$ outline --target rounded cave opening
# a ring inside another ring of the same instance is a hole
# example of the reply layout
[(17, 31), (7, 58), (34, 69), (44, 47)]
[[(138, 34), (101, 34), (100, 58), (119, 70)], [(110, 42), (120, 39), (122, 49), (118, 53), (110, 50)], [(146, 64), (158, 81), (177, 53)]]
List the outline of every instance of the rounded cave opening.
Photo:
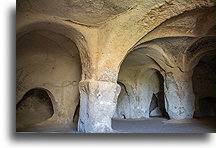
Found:
[(215, 118), (216, 112), (216, 105), (215, 107), (216, 101), (216, 91), (215, 93), (216, 85), (216, 80), (215, 57), (215, 53), (209, 53), (202, 57), (199, 62), (194, 69), (193, 75), (192, 78), (193, 86), (195, 97), (195, 107), (194, 118)]
[(31, 126), (36, 124), (47, 120), (52, 117), (54, 113), (54, 109), (53, 105), (52, 100), (49, 94), (51, 93), (47, 91), (47, 90), (39, 88), (34, 88), (25, 93), (21, 100), (16, 104), (16, 119), (17, 127), (26, 127)]

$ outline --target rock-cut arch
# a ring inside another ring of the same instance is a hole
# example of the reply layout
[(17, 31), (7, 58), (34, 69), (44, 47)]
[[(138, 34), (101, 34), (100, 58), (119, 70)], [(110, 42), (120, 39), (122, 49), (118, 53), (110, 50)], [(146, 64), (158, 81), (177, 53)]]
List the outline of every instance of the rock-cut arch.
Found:
[[(163, 49), (156, 44), (148, 42), (150, 43), (140, 45), (134, 48), (134, 50), (129, 53), (122, 63), (121, 67), (119, 72), (118, 81), (121, 87), (121, 92), (117, 101), (117, 106), (114, 118), (136, 118), (149, 117), (150, 113), (150, 106), (153, 94), (156, 94), (164, 99), (163, 96), (164, 92), (163, 87), (163, 74), (164, 68), (169, 67), (173, 67), (169, 65), (172, 64)], [(163, 110), (165, 114), (165, 102), (163, 102)], [(160, 74), (162, 71), (162, 75)]]
[(77, 34), (70, 38), (67, 37), (61, 33), (58, 33), (58, 27), (54, 32), (51, 28), (47, 29), (42, 25), (34, 26), (36, 27), (31, 26), (29, 31), (27, 28), (21, 32), (18, 31), (17, 38), (17, 64), (16, 68), (17, 78), (17, 102), (19, 102), (27, 91), (32, 88), (43, 88), (50, 91), (54, 97), (55, 106), (54, 107), (54, 112), (52, 117), (40, 123), (40, 126), (47, 125), (57, 125), (70, 126), (75, 123), (73, 123), (73, 116), (75, 113), (76, 108), (79, 102), (79, 82), (81, 79), (82, 72), (81, 55), (85, 54), (84, 48), (80, 49), (82, 45), (81, 43), (78, 43), (79, 37), (80, 36), (76, 37)]

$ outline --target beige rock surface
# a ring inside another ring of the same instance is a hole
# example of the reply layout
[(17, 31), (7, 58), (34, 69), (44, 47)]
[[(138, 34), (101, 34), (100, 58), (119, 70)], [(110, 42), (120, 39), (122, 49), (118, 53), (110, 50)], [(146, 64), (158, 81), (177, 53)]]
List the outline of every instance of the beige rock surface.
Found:
[[(17, 94), (16, 102), (18, 103), (29, 90), (37, 88), (45, 90), (49, 95), (53, 105), (54, 113), (51, 118), (37, 124), (37, 126), (45, 126), (53, 124), (71, 126), (77, 105), (80, 104), (78, 127), (78, 132), (112, 132), (111, 123), (111, 118), (136, 118), (149, 117), (150, 113), (149, 109), (153, 94), (162, 102), (162, 110), (168, 113), (170, 118), (177, 119), (193, 118), (194, 112), (201, 115), (201, 108), (197, 100), (207, 97), (215, 97), (214, 93), (209, 90), (215, 88), (215, 72), (212, 68), (215, 62), (215, 36), (215, 0), (209, 0), (134, 0), (119, 1), (113, 0), (65, 0), (61, 1), (53, 0), (17, 0), (17, 65), (16, 69), (17, 77)], [(208, 85), (209, 91), (204, 91), (202, 87)], [(203, 57), (210, 54), (212, 61)], [(201, 66), (203, 62), (207, 64), (208, 68)], [(212, 110), (208, 113), (203, 114), (212, 114)]]

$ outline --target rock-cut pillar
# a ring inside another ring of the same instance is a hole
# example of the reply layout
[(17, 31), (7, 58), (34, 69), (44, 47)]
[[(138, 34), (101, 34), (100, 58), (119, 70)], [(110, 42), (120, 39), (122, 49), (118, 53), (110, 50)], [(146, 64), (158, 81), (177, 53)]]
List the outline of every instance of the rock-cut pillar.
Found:
[(164, 79), (164, 83), (165, 103), (167, 112), (169, 115), (171, 119), (184, 119), (193, 118), (194, 111), (195, 107), (195, 97), (193, 92), (192, 81), (192, 72), (190, 73), (186, 73), (180, 72), (176, 73), (168, 72), (170, 73), (165, 73)]
[(79, 85), (80, 93), (80, 112), (78, 124), (78, 130), (79, 132), (90, 133), (103, 133), (112, 132), (111, 123), (111, 118), (113, 117), (116, 107), (117, 102), (117, 98), (120, 92), (120, 87), (117, 83), (100, 81), (93, 81), (89, 80), (91, 81), (81, 81)]

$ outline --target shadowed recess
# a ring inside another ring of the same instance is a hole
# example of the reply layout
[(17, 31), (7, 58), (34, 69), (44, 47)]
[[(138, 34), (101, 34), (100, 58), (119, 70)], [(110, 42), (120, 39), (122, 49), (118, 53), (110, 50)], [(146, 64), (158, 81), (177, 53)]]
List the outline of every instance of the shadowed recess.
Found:
[(17, 104), (16, 107), (17, 123), (17, 127), (22, 126), (27, 126), (31, 125), (44, 121), (48, 119), (52, 116), (54, 112), (52, 102), (48, 94), (45, 90), (37, 88), (35, 89), (33, 89), (29, 90)]

